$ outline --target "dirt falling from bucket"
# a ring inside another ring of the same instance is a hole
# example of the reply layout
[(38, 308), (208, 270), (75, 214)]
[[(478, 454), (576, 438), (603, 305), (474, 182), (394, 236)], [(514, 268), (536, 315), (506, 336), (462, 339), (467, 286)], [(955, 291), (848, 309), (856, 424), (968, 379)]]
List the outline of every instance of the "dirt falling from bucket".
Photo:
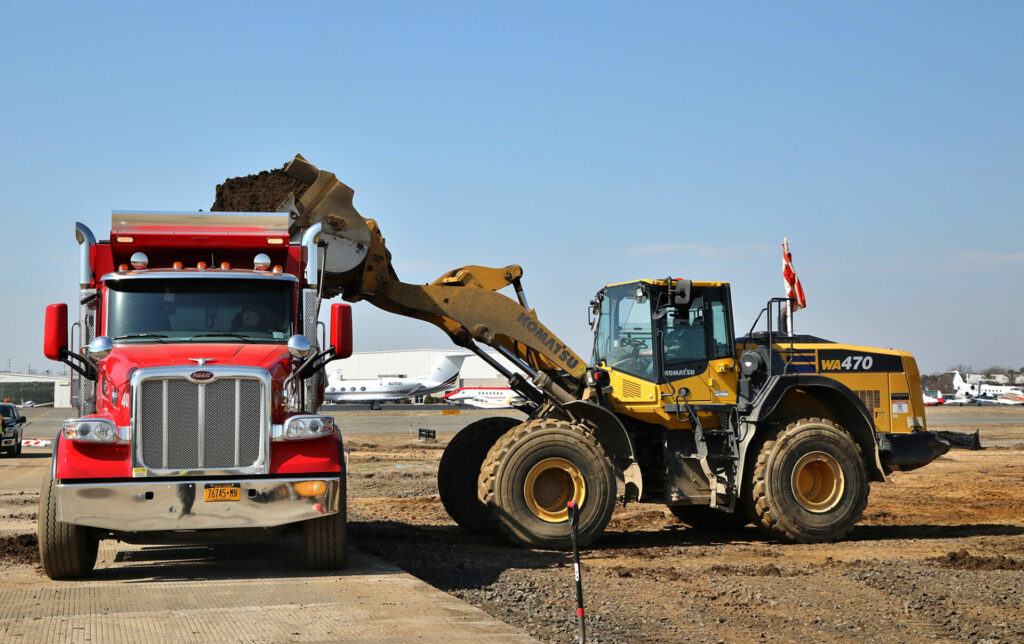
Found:
[(275, 212), (290, 193), (295, 195), (297, 200), (309, 186), (287, 175), (281, 168), (248, 175), (226, 179), (223, 183), (216, 186), (216, 196), (211, 211), (242, 212)]

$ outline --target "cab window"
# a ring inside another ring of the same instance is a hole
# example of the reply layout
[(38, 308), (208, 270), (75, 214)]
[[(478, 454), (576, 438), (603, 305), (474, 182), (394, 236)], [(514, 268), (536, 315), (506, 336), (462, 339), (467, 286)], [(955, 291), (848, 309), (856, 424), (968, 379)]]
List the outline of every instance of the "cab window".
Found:
[(698, 296), (691, 301), (689, 308), (670, 309), (667, 315), (664, 348), (664, 364), (676, 364), (703, 361), (707, 359), (707, 352), (705, 340), (703, 298)]
[(731, 357), (733, 352), (731, 325), (726, 288), (708, 287), (696, 292), (687, 307), (670, 307), (666, 313), (663, 349), (663, 362), (667, 370), (673, 365), (704, 362), (708, 360)]
[(594, 353), (594, 364), (604, 363), (613, 368), (650, 381), (654, 380), (654, 364), (651, 304), (647, 286), (635, 283), (610, 287), (604, 290), (595, 338)]
[(711, 328), (711, 358), (726, 358), (733, 356), (733, 346), (730, 335), (730, 324), (727, 310), (723, 301), (709, 301)]

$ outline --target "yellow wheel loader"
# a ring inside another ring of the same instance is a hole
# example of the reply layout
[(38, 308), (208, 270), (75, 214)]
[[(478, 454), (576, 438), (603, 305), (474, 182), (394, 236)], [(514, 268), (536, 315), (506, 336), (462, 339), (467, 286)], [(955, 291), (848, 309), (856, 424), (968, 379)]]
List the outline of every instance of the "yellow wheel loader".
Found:
[[(519, 544), (545, 548), (570, 547), (567, 501), (578, 503), (580, 545), (589, 544), (603, 532), (617, 502), (665, 503), (678, 518), (696, 528), (715, 530), (753, 523), (763, 533), (786, 542), (818, 542), (842, 538), (858, 522), (866, 505), (871, 481), (883, 481), (889, 471), (919, 468), (945, 453), (950, 446), (927, 430), (916, 360), (906, 352), (841, 344), (772, 328), (787, 300), (771, 299), (748, 334), (736, 337), (729, 284), (672, 278), (639, 280), (604, 286), (590, 303), (594, 336), (593, 357), (588, 363), (542, 323), (526, 301), (520, 266), (458, 268), (423, 286), (399, 281), (377, 222), (361, 217), (352, 204), (353, 190), (298, 156), (284, 170), (311, 187), (283, 207), (309, 231), (311, 278), (323, 296), (367, 301), (381, 309), (430, 322), (503, 374), (528, 403), (526, 422), (494, 417), (470, 424), (452, 440), (441, 459), (438, 482), (441, 500), (454, 521), (470, 531), (493, 530)], [(508, 369), (481, 345), (492, 348), (529, 377)], [(515, 299), (497, 291), (512, 286)]]

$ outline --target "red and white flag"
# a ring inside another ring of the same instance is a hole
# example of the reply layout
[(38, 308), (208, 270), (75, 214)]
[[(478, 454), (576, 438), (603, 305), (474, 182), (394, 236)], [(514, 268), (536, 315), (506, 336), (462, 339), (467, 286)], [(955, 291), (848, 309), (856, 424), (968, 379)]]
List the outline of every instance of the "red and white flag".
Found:
[(792, 265), (792, 257), (788, 243), (788, 238), (785, 238), (782, 246), (783, 252), (783, 269), (786, 295), (791, 301), (792, 311), (797, 311), (806, 307), (806, 299), (802, 286), (796, 273)]

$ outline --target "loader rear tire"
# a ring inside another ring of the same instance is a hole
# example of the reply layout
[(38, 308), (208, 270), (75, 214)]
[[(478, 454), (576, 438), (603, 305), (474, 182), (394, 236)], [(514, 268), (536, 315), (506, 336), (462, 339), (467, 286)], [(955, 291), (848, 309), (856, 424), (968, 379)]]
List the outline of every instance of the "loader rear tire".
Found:
[(571, 548), (570, 528), (566, 503), (574, 500), (580, 511), (578, 526), (578, 541), (580, 548), (589, 545), (602, 533), (611, 517), (615, 502), (616, 480), (613, 466), (601, 444), (583, 428), (561, 420), (537, 419), (521, 424), (502, 436), (489, 451), (482, 467), (479, 480), (479, 494), (489, 511), (490, 520), (497, 530), (513, 542), (530, 547), (557, 549)]
[(92, 536), (88, 527), (57, 521), (56, 483), (47, 467), (47, 474), (42, 483), (38, 516), (38, 539), (41, 560), (45, 574), (51, 579), (57, 580), (81, 578), (90, 574), (94, 568), (97, 556), (99, 540)]
[(784, 542), (811, 543), (837, 540), (848, 534), (860, 519), (867, 504), (870, 487), (861, 450), (849, 433), (828, 419), (808, 418), (795, 421), (766, 439), (759, 451), (753, 472), (750, 503), (754, 511), (754, 524), (762, 533)]
[(347, 502), (346, 479), (343, 472), (340, 481), (340, 489), (339, 508), (337, 513), (305, 521), (303, 525), (305, 540), (305, 557), (306, 567), (311, 570), (326, 571), (344, 569), (347, 565)]
[(515, 418), (497, 416), (481, 419), (469, 424), (456, 434), (446, 447), (441, 457), (438, 469), (437, 482), (440, 499), (449, 516), (461, 527), (473, 533), (485, 533), (489, 531), (486, 506), (478, 499), (477, 486), (482, 464), (490, 449), (500, 437), (521, 422)]
[(694, 530), (711, 534), (726, 534), (741, 531), (749, 522), (745, 514), (740, 511), (730, 512), (723, 512), (707, 506), (693, 505), (684, 505), (682, 506), (669, 506), (669, 509), (678, 520)]

